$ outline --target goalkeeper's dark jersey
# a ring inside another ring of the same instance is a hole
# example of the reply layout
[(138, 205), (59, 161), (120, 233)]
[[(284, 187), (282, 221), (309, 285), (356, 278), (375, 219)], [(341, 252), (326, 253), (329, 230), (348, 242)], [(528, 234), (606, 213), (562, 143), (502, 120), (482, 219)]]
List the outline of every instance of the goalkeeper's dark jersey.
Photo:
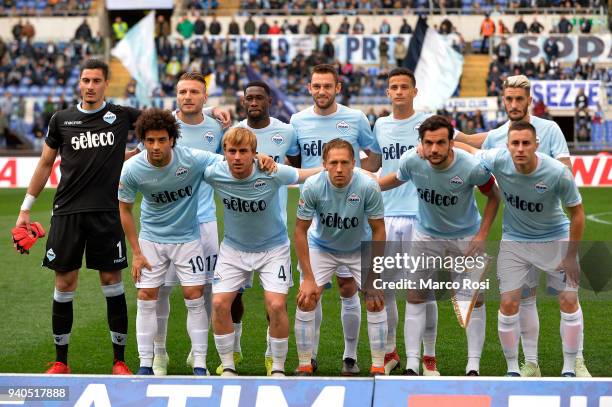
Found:
[(107, 103), (98, 112), (84, 112), (76, 106), (56, 112), (51, 118), (47, 135), (45, 141), (48, 146), (54, 149), (59, 149), (61, 179), (53, 202), (53, 214), (57, 215), (83, 212), (118, 211), (117, 189), (124, 158), (128, 132), (140, 113), (137, 109)]

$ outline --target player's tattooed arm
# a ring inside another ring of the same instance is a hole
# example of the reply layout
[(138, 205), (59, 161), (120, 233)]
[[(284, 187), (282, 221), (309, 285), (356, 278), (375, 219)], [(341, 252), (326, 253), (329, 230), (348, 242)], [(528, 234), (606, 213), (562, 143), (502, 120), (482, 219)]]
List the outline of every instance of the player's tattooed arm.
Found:
[(228, 110), (216, 106), (214, 107), (210, 107), (204, 108), (202, 112), (206, 115), (212, 117), (221, 123), (221, 124), (224, 129), (229, 127), (231, 124), (231, 116)]
[(484, 208), (481, 223), (479, 230), (471, 242), (465, 255), (470, 256), (476, 255), (484, 253), (486, 241), (491, 227), (496, 217), (501, 199), (499, 189), (497, 186), (493, 177), (483, 186), (479, 186), (479, 190), (488, 198)]
[(382, 191), (384, 191), (392, 189), (401, 186), (404, 182), (398, 179), (396, 173), (390, 173), (385, 176), (378, 179), (378, 183)]
[(135, 222), (132, 213), (133, 203), (130, 203), (119, 201), (120, 218), (125, 235), (132, 249), (133, 255), (131, 274), (134, 282), (139, 282), (142, 269), (145, 268), (151, 270), (151, 266), (146, 258), (142, 253), (138, 240)]
[(257, 153), (256, 157), (258, 161), (260, 169), (270, 174), (276, 171), (277, 167), (276, 163), (273, 158), (265, 154), (261, 153)]
[(367, 157), (361, 161), (362, 165), (362, 168), (366, 170), (371, 172), (375, 172), (379, 170), (381, 166), (382, 162), (382, 158), (381, 154), (374, 153), (370, 150), (366, 151)]
[(566, 255), (559, 266), (558, 265), (557, 270), (565, 272), (569, 284), (577, 287), (580, 280), (580, 269), (577, 260), (578, 253), (584, 230), (585, 224), (585, 214), (583, 204), (578, 204), (578, 205), (566, 208), (569, 213), (570, 223), (569, 243)]
[(48, 180), (54, 165), (58, 150), (51, 148), (45, 143), (43, 146), (43, 150), (39, 161), (28, 186), (26, 196), (20, 210), (18, 218), (16, 222), (16, 227), (25, 226), (30, 232), (30, 209), (36, 198), (40, 193), (46, 184)]
[(311, 220), (305, 220), (297, 218), (294, 235), (294, 242), (295, 248), (303, 278), (296, 298), (298, 307), (304, 311), (313, 311), (319, 299), (320, 291), (317, 285), (312, 271), (309, 254), (309, 250), (307, 236), (307, 232), (312, 223)]

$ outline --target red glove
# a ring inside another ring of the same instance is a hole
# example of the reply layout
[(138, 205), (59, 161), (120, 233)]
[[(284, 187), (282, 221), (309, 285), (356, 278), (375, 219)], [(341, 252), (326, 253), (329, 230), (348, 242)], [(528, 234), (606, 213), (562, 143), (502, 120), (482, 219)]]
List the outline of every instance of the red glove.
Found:
[(31, 230), (29, 233), (26, 226), (15, 227), (11, 231), (14, 243), (16, 250), (22, 253), (29, 254), (29, 250), (36, 242), (39, 237), (45, 237), (45, 231), (41, 224), (37, 222), (34, 222), (29, 225)]

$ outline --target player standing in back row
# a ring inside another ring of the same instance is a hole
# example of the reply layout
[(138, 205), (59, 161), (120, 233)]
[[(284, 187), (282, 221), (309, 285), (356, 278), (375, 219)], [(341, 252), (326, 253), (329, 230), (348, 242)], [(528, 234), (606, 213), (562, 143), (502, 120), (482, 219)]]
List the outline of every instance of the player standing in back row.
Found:
[[(291, 120), (301, 151), (301, 168), (311, 168), (321, 166), (324, 147), (326, 143), (336, 138), (347, 141), (353, 148), (354, 157), (358, 158), (361, 150), (368, 154), (374, 141), (369, 123), (364, 113), (337, 103), (335, 98), (341, 90), (337, 69), (331, 65), (323, 64), (313, 67), (308, 88), (315, 104), (292, 116)], [(360, 373), (356, 363), (359, 332), (361, 320), (361, 305), (357, 292), (357, 285), (347, 267), (339, 267), (336, 273), (342, 304), (341, 315), (345, 344), (342, 372), (347, 375)], [(315, 309), (315, 327), (313, 351), (313, 371), (316, 371), (320, 328), (322, 317), (322, 310), (320, 302)], [(366, 170), (371, 170), (367, 158), (363, 163)], [(356, 165), (361, 166), (358, 159)]]

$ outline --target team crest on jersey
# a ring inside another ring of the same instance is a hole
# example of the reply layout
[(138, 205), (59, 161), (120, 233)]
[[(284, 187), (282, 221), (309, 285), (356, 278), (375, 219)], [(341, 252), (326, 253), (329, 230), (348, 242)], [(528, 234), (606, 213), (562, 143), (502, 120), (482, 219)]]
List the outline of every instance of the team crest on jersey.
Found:
[(350, 125), (344, 121), (339, 121), (336, 126), (337, 130), (343, 133), (348, 133), (348, 132), (350, 129)]
[(347, 204), (351, 205), (352, 206), (358, 206), (361, 201), (361, 200), (360, 196), (355, 193), (350, 194), (347, 199)]
[(459, 176), (455, 176), (450, 179), (450, 184), (454, 186), (458, 186), (463, 185), (464, 182)]
[(183, 167), (179, 167), (176, 171), (175, 175), (180, 178), (181, 178), (185, 177), (188, 173), (189, 171), (187, 168)]
[(109, 111), (103, 116), (103, 120), (108, 123), (111, 124), (113, 124), (116, 119), (116, 115), (113, 113)]
[(56, 256), (52, 248), (47, 251), (46, 256), (49, 261), (53, 261), (56, 257)]
[(254, 189), (257, 190), (262, 190), (267, 189), (268, 185), (266, 181), (261, 179), (259, 179), (255, 181), (254, 185)]
[(215, 138), (214, 134), (210, 131), (207, 131), (205, 135), (204, 136), (205, 140), (210, 144), (212, 144)]
[(271, 141), (275, 144), (278, 145), (282, 145), (284, 142), (284, 138), (280, 133), (276, 133), (271, 137)]
[(535, 189), (538, 193), (542, 194), (548, 191), (549, 187), (542, 182), (540, 182), (535, 185)]

